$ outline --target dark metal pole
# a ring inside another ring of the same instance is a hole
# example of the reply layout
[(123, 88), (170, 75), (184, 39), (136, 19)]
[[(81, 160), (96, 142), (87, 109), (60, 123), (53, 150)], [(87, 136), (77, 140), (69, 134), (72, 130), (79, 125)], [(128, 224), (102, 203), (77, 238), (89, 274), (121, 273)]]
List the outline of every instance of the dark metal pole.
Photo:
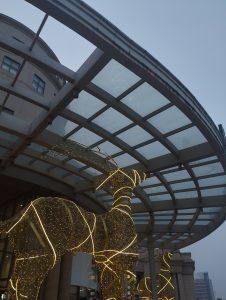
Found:
[(153, 242), (150, 237), (149, 235), (148, 237), (148, 248), (149, 266), (150, 270), (151, 286), (151, 291), (152, 291), (151, 295), (151, 299), (154, 300), (158, 300), (157, 293), (157, 283), (156, 276), (155, 263), (154, 250), (154, 246)]

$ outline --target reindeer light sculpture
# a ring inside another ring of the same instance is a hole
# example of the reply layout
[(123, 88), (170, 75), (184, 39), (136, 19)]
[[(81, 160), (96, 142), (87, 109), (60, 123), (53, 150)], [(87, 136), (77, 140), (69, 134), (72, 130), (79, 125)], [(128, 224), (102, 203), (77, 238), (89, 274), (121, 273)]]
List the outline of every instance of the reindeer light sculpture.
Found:
[[(159, 255), (160, 263), (160, 267), (159, 272), (157, 275), (157, 292), (158, 300), (175, 300), (175, 292), (173, 282), (173, 278), (171, 272), (171, 262), (173, 254), (167, 251), (161, 255)], [(141, 299), (146, 300), (152, 300), (151, 281), (150, 277), (145, 277), (143, 278), (142, 278), (138, 285), (137, 290)]]
[(15, 262), (13, 274), (9, 282), (8, 291), (13, 300), (36, 300), (38, 295), (39, 289), (42, 282), (49, 272), (59, 260), (60, 257), (67, 252), (74, 254), (81, 252), (91, 253), (100, 272), (100, 283), (102, 296), (104, 300), (113, 300), (132, 299), (133, 295), (127, 297), (126, 289), (128, 284), (133, 282), (135, 264), (138, 256), (137, 251), (137, 237), (133, 220), (131, 216), (131, 198), (133, 189), (145, 179), (145, 172), (134, 170), (125, 170), (118, 168), (109, 173), (102, 181), (98, 183), (97, 189), (110, 186), (112, 190), (113, 204), (109, 212), (99, 215), (86, 211), (71, 201), (65, 199), (54, 197), (42, 197), (33, 201), (18, 215), (0, 224), (0, 231), (7, 235), (13, 252), (15, 256)]

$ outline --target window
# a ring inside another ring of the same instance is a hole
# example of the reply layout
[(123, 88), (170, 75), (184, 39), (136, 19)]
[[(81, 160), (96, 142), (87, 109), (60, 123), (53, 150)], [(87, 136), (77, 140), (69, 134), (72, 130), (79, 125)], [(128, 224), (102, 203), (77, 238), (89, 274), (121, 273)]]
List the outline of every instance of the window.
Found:
[(33, 88), (37, 91), (36, 92), (42, 95), (44, 94), (45, 87), (45, 83), (40, 77), (35, 74), (34, 75), (32, 84)]
[(20, 63), (17, 62), (9, 57), (5, 56), (4, 55), (3, 61), (1, 67), (3, 69), (9, 72), (15, 76), (18, 71), (20, 67)]
[(0, 111), (7, 113), (7, 114), (14, 115), (14, 111), (8, 108), (1, 105), (0, 106)]

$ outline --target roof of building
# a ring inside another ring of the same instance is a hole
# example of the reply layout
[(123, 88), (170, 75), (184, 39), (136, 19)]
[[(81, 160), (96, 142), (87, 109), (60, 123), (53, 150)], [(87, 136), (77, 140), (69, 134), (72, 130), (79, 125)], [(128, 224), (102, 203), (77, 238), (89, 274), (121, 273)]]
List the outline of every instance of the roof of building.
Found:
[[(225, 138), (192, 94), (170, 72), (148, 53), (95, 11), (79, 0), (40, 1), (36, 0), (26, 0), (44, 12), (61, 22), (96, 46), (94, 51), (77, 72), (68, 68), (51, 58), (47, 60), (28, 50), (22, 45), (1, 40), (0, 46), (8, 48), (28, 60), (65, 79), (67, 83), (54, 98), (45, 102), (41, 96), (32, 97), (26, 91), (16, 90), (16, 86), (7, 88), (3, 83), (0, 88), (42, 108), (42, 113), (30, 124), (5, 113), (0, 114), (0, 144), (1, 174), (16, 178), (48, 188), (75, 200), (82, 205), (96, 212), (105, 212), (111, 205), (112, 199), (108, 189), (93, 193), (93, 182), (100, 176), (109, 170), (109, 164), (115, 164), (124, 168), (138, 168), (150, 173), (150, 177), (135, 190), (132, 202), (133, 216), (142, 245), (150, 234), (156, 247), (177, 249), (199, 240), (217, 228), (226, 218), (226, 177)], [(48, 149), (69, 141), (77, 142), (73, 145), (73, 156), (68, 143), (69, 152), (61, 155), (48, 155)], [(110, 162), (100, 153), (107, 153), (111, 158)], [(65, 124), (63, 130), (59, 130), (59, 123)]]

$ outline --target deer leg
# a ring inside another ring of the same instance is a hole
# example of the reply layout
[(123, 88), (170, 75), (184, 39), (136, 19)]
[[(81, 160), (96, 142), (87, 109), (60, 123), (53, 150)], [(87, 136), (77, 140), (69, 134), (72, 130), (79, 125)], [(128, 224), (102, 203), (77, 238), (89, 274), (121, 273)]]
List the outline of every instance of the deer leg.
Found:
[(48, 254), (43, 254), (45, 255), (40, 255), (32, 256), (24, 258), (16, 258), (15, 263), (14, 270), (11, 278), (9, 282), (8, 291), (10, 295), (12, 300), (26, 300), (24, 299), (32, 300), (36, 300), (38, 296), (39, 289), (42, 283), (49, 271), (52, 267), (53, 256)]

